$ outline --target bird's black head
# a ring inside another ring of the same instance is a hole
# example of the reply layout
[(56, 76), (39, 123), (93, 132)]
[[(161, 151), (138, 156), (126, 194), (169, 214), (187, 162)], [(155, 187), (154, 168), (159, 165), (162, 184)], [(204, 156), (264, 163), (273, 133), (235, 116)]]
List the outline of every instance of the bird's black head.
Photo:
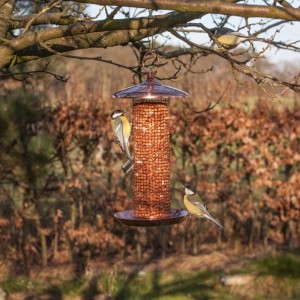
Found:
[(183, 187), (185, 188), (185, 194), (188, 195), (194, 195), (196, 194), (196, 190), (191, 185), (187, 184), (186, 183)]
[(215, 28), (211, 28), (210, 31), (212, 35), (216, 36), (218, 32), (219, 28), (217, 27), (213, 27)]
[(121, 110), (116, 110), (112, 112), (111, 115), (111, 119), (116, 119), (116, 118), (125, 114), (125, 111)]
[(231, 29), (226, 27), (215, 27), (209, 30), (211, 31), (209, 32), (213, 33), (211, 34), (217, 37), (222, 36), (220, 35), (224, 35), (235, 31)]

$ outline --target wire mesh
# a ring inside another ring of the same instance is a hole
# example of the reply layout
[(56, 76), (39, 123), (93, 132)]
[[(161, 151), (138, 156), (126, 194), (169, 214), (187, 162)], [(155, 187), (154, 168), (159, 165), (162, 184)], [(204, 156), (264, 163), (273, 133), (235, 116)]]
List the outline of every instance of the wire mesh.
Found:
[(132, 125), (134, 148), (134, 175), (133, 182), (134, 204), (134, 217), (141, 218), (154, 219), (167, 217), (171, 215), (170, 194), (170, 151), (169, 128), (169, 99), (149, 101), (144, 100), (134, 100), (133, 111), (133, 127)]

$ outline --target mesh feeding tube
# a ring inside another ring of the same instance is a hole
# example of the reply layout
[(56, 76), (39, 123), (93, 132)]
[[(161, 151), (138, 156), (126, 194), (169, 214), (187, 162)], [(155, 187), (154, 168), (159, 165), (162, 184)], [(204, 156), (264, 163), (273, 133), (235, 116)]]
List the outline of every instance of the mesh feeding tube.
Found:
[(160, 218), (169, 217), (171, 213), (170, 196), (170, 150), (169, 127), (169, 100), (164, 100), (149, 102), (142, 101), (134, 101), (133, 112), (133, 127), (132, 125), (134, 149), (133, 151), (134, 161), (134, 178), (133, 182), (134, 204), (134, 217), (141, 218), (153, 219)]

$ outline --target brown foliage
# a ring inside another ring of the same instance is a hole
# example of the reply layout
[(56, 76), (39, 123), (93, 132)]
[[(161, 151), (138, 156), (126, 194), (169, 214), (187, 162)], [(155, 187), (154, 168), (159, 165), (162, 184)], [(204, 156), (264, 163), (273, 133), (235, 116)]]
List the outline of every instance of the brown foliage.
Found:
[[(264, 105), (265, 101), (260, 94), (258, 104), (243, 101), (246, 89), (249, 97), (256, 93), (250, 81), (243, 90), (231, 84), (225, 96), (228, 104), (203, 114), (195, 115), (179, 100), (171, 102), (171, 153), (172, 173), (171, 196), (173, 206), (183, 208), (183, 181), (194, 185), (214, 216), (225, 226), (225, 231), (219, 231), (208, 222), (193, 218), (173, 227), (140, 229), (123, 227), (113, 219), (114, 212), (132, 208), (131, 174), (124, 176), (120, 168), (125, 158), (116, 144), (110, 126), (110, 114), (113, 109), (131, 106), (128, 101), (114, 103), (110, 102), (111, 92), (128, 85), (128, 78), (124, 79), (124, 72), (115, 72), (110, 68), (100, 68), (95, 63), (66, 65), (69, 72), (73, 74), (68, 85), (62, 86), (61, 82), (50, 82), (47, 86), (42, 83), (35, 87), (46, 99), (47, 108), (42, 118), (24, 125), (22, 129), (28, 140), (49, 135), (51, 142), (47, 147), (51, 150), (43, 164), (39, 165), (27, 155), (19, 142), (0, 140), (0, 238), (6, 242), (0, 244), (1, 259), (9, 260), (28, 270), (30, 265), (42, 262), (42, 248), (48, 262), (74, 261), (81, 273), (90, 257), (124, 256), (149, 251), (155, 254), (178, 253), (187, 252), (195, 254), (199, 252), (201, 244), (206, 243), (239, 247), (242, 243), (250, 248), (271, 245), (290, 248), (299, 246), (300, 224), (300, 183), (298, 174), (300, 170), (300, 108), (295, 106), (293, 112), (287, 108), (276, 109), (269, 105)], [(190, 91), (192, 106), (206, 108), (205, 103), (218, 97), (224, 91), (226, 68), (218, 66), (216, 74), (207, 73), (200, 82), (199, 77), (189, 75), (176, 87)], [(38, 174), (34, 182), (24, 175), (28, 169)], [(88, 83), (80, 79), (79, 71), (90, 78)], [(118, 52), (120, 56), (130, 57), (129, 53)], [(98, 100), (94, 95), (100, 95)]]
[[(48, 260), (55, 260), (60, 252), (69, 251), (69, 259), (81, 258), (81, 263), (86, 263), (90, 257), (132, 253), (139, 244), (144, 250), (171, 252), (198, 252), (200, 243), (207, 242), (244, 243), (252, 247), (261, 243), (268, 244), (297, 246), (296, 242), (299, 237), (300, 195), (300, 181), (298, 176), (300, 163), (300, 110), (277, 110), (259, 104), (250, 112), (231, 105), (201, 115), (195, 119), (190, 112), (171, 105), (172, 161), (173, 174), (172, 197), (174, 206), (183, 208), (182, 204), (183, 190), (176, 187), (187, 181), (193, 183), (211, 210), (225, 226), (224, 232), (219, 232), (211, 224), (197, 219), (187, 220), (181, 225), (162, 230), (152, 229), (140, 230), (122, 227), (113, 218), (113, 212), (127, 209), (132, 206), (130, 184), (130, 177), (125, 177), (119, 169), (124, 158), (118, 148), (114, 146), (114, 137), (110, 130), (109, 113), (102, 110), (96, 105), (85, 106), (74, 101), (73, 105), (63, 104), (49, 110), (42, 125), (36, 126), (37, 134), (47, 132), (51, 135), (55, 152), (55, 159), (51, 161), (51, 172), (45, 175), (46, 184), (24, 208), (16, 208), (16, 199), (11, 199), (5, 194), (1, 195), (2, 211), (12, 211), (9, 215), (2, 214), (0, 218), (0, 235), (7, 243), (1, 246), (3, 257), (8, 256), (10, 260), (21, 261), (26, 265), (40, 260), (39, 235), (45, 235)], [(22, 178), (16, 177), (19, 193), (30, 190), (30, 186), (22, 187)], [(36, 218), (40, 219), (42, 228), (37, 232)], [(26, 239), (19, 244), (15, 240)], [(32, 207), (34, 214), (29, 213)]]

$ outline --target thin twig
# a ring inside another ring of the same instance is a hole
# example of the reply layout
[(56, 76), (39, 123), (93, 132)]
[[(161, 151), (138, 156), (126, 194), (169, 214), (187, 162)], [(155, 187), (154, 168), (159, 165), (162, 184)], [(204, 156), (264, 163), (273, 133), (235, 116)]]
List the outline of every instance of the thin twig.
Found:
[[(65, 77), (61, 75), (59, 75), (47, 70), (48, 67), (50, 63), (47, 63), (43, 69), (39, 70), (26, 71), (11, 73), (8, 69), (8, 73), (2, 74), (0, 74), (0, 78), (4, 79), (7, 78), (11, 77), (18, 81), (23, 81), (29, 77), (32, 77), (34, 74), (39, 73), (43, 73), (51, 75), (56, 79), (63, 82), (68, 82), (68, 81), (70, 77)], [(19, 76), (21, 75), (25, 75), (25, 78), (21, 79), (20, 79), (15, 76)]]
[(199, 115), (195, 117), (193, 121), (194, 122), (199, 118), (202, 113), (209, 111), (215, 108), (220, 102), (227, 91), (230, 85), (230, 83), (229, 81), (225, 89), (218, 99), (213, 103), (211, 102), (210, 101), (208, 105), (205, 109), (198, 111), (197, 111), (193, 108), (191, 106), (189, 102), (185, 99), (184, 98), (184, 103), (188, 109), (192, 111), (194, 114), (198, 114)]
[(63, 1), (64, 0), (53, 0), (48, 4), (36, 15), (30, 20), (28, 22), (22, 32), (21, 35), (24, 35), (29, 29), (35, 20), (56, 5), (57, 5)]

